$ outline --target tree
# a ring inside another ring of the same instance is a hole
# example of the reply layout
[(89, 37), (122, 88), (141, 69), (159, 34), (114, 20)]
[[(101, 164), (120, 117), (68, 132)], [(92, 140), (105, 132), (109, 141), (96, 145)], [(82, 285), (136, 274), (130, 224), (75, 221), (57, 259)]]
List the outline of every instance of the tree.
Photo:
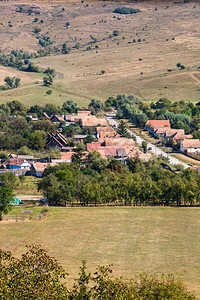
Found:
[(122, 120), (120, 120), (120, 122), (118, 126), (117, 131), (122, 137), (129, 137), (130, 135), (127, 130), (127, 126), (125, 122)]
[[(10, 200), (11, 202), (13, 198), (12, 197), (12, 189), (9, 187), (5, 185), (6, 186), (0, 186), (0, 221), (2, 221), (2, 213), (7, 214), (11, 208), (10, 204)], [(0, 280), (1, 282), (1, 278)], [(1, 288), (1, 284), (0, 286)]]
[(14, 132), (25, 131), (28, 127), (29, 126), (25, 118), (21, 116), (17, 116), (14, 120), (11, 121), (10, 125), (13, 131)]
[(14, 88), (14, 80), (15, 78), (14, 77), (6, 76), (4, 79), (4, 81), (7, 85), (9, 88)]
[(43, 77), (43, 85), (48, 87), (52, 85), (53, 83), (53, 76), (49, 74), (48, 76)]
[(104, 107), (104, 103), (98, 100), (92, 99), (88, 107), (92, 112), (94, 114), (101, 113)]
[(43, 130), (36, 130), (31, 136), (30, 140), (32, 148), (36, 150), (43, 150), (45, 146), (45, 142), (46, 134)]
[(61, 158), (61, 154), (59, 150), (57, 149), (51, 149), (49, 152), (50, 157), (54, 159), (60, 159)]
[(147, 142), (146, 141), (142, 141), (142, 145), (144, 153), (148, 152), (147, 151)]
[(7, 102), (7, 105), (10, 109), (10, 114), (13, 115), (26, 115), (27, 109), (25, 105), (20, 102), (16, 100), (14, 100), (10, 102)]
[(172, 103), (169, 99), (165, 98), (160, 98), (155, 104), (155, 108), (157, 109), (161, 109), (165, 108), (168, 109), (172, 104)]
[(57, 262), (53, 257), (49, 256), (47, 252), (39, 246), (30, 245), (32, 246), (27, 246), (28, 251), (22, 255), (20, 259), (13, 257), (10, 252), (0, 250), (0, 298), (9, 300), (26, 299), (68, 299), (68, 290), (61, 281), (67, 274), (61, 266)]
[(78, 107), (77, 108), (77, 103), (74, 103), (73, 100), (69, 100), (65, 102), (64, 102), (62, 106), (64, 111), (65, 111), (70, 114), (75, 113), (77, 113)]
[(16, 88), (20, 86), (21, 78), (17, 77), (16, 79), (15, 77), (14, 87)]

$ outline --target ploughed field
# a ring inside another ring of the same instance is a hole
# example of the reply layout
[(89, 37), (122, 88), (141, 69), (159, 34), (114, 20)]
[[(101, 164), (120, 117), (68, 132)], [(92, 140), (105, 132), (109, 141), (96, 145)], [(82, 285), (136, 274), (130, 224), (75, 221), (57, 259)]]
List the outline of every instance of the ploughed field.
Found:
[(43, 248), (47, 249), (51, 255), (56, 257), (60, 263), (70, 275), (67, 280), (70, 285), (73, 278), (77, 277), (82, 258), (86, 259), (89, 270), (94, 271), (98, 265), (103, 265), (112, 264), (115, 276), (123, 275), (126, 278), (131, 278), (136, 274), (144, 272), (153, 273), (179, 273), (189, 289), (200, 296), (199, 280), (200, 274), (200, 262), (199, 258), (200, 248), (200, 208), (171, 208), (113, 207), (91, 208), (57, 208), (49, 207), (47, 216), (43, 221), (38, 221), (38, 217), (43, 207), (16, 207), (9, 214), (9, 216), (21, 215), (21, 211), (25, 209), (33, 210), (32, 217), (26, 216), (30, 220), (19, 221), (5, 220), (0, 223), (0, 245), (3, 250), (12, 250), (14, 255), (19, 256), (25, 249), (25, 244), (41, 244)]
[[(82, 1), (56, 2), (36, 1), (32, 4), (24, 4), (18, 1), (12, 2), (0, 3), (1, 27), (0, 41), (2, 50), (8, 51), (15, 49), (33, 52), (46, 49), (39, 44), (39, 39), (43, 36), (49, 36), (52, 42), (51, 46), (51, 55), (31, 60), (43, 68), (50, 67), (55, 68), (57, 72), (51, 95), (46, 95), (47, 88), (42, 86), (42, 75), (26, 73), (18, 74), (22, 79), (22, 85), (18, 90), (0, 91), (0, 103), (11, 100), (19, 100), (28, 105), (52, 102), (60, 104), (68, 99), (72, 99), (78, 102), (80, 106), (86, 106), (92, 98), (105, 100), (110, 96), (120, 93), (129, 94), (135, 94), (139, 97), (150, 101), (165, 97), (174, 100), (184, 100), (199, 101), (200, 95), (200, 72), (199, 57), (200, 41), (199, 37), (200, 31), (199, 19), (200, 13), (200, 3), (191, 1), (188, 3), (169, 1), (163, 3), (151, 1), (136, 3), (129, 3), (109, 1)], [(123, 6), (140, 9), (141, 13), (124, 15), (113, 13), (114, 9)], [(59, 50), (55, 55), (56, 48), (61, 49), (64, 42), (71, 50), (70, 54), (59, 55)], [(0, 67), (1, 82), (5, 75), (13, 74), (13, 69)], [(184, 65), (185, 69), (176, 68), (177, 63)], [(40, 32), (34, 33), (35, 28), (39, 28)], [(22, 12), (15, 12), (20, 10), (20, 4), (23, 8)], [(33, 10), (32, 14), (27, 13), (29, 9)], [(118, 33), (113, 35), (114, 30)], [(105, 73), (101, 73), (102, 69)]]

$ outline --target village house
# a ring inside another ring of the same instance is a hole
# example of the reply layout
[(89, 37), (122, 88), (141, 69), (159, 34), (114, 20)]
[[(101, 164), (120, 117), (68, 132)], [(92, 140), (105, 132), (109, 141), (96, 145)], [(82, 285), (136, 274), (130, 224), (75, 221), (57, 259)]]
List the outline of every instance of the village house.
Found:
[(7, 167), (9, 169), (28, 169), (30, 168), (30, 164), (24, 159), (18, 158), (14, 158), (10, 161), (12, 162), (8, 162)]
[(171, 128), (169, 120), (148, 120), (145, 125), (145, 129), (155, 136), (156, 138), (157, 136), (157, 132), (159, 128), (169, 128), (167, 129)]
[(107, 126), (107, 122), (106, 119), (102, 118), (96, 118), (96, 116), (92, 116), (92, 115), (88, 117), (84, 117), (86, 116), (80, 118), (80, 123), (81, 127), (92, 127), (103, 126)]
[(29, 175), (39, 177), (41, 178), (43, 175), (44, 170), (48, 167), (50, 166), (54, 166), (58, 164), (54, 162), (55, 163), (47, 163), (35, 162), (37, 163), (33, 163), (31, 166), (30, 170), (27, 175)]
[(48, 150), (54, 148), (59, 149), (57, 150), (65, 152), (72, 151), (73, 151), (74, 147), (68, 147), (68, 140), (59, 132), (55, 133), (57, 134), (52, 133), (48, 133), (46, 143), (46, 149)]
[(198, 139), (183, 139), (185, 140), (181, 141), (180, 146), (180, 151), (183, 153), (187, 154), (187, 152), (194, 153), (199, 153), (200, 151), (200, 140)]
[[(101, 127), (96, 127), (96, 136), (97, 138), (101, 138), (105, 139), (106, 138), (114, 137), (118, 134), (116, 132), (112, 127), (108, 126), (103, 127), (99, 126)], [(118, 136), (120, 136), (119, 134)]]

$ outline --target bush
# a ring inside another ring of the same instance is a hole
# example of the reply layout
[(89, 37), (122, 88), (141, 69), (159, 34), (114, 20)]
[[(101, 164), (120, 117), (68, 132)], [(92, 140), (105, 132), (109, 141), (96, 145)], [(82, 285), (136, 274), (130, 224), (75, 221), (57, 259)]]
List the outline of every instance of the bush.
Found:
[(114, 30), (113, 32), (113, 36), (119, 36), (120, 35), (120, 31), (118, 30)]
[(75, 48), (78, 49), (82, 46), (81, 45), (79, 42), (75, 44)]
[(114, 13), (123, 14), (135, 14), (140, 12), (140, 11), (139, 9), (135, 9), (126, 7), (122, 7), (120, 8), (116, 8), (114, 11)]
[(50, 89), (51, 90), (47, 90), (46, 94), (48, 95), (52, 94), (52, 90)]

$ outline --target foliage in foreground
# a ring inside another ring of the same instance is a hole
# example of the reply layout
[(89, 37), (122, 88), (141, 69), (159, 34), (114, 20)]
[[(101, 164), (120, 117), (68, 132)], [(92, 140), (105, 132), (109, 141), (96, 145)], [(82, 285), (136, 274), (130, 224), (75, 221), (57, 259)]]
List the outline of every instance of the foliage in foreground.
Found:
[(196, 298), (184, 286), (181, 280), (176, 280), (173, 275), (163, 276), (159, 277), (154, 275), (150, 276), (143, 274), (131, 280), (126, 281), (121, 278), (113, 278), (112, 274), (112, 270), (110, 266), (106, 266), (98, 267), (94, 274), (86, 272), (86, 264), (85, 260), (80, 268), (79, 278), (75, 280), (74, 287), (70, 290), (61, 281), (67, 274), (54, 258), (48, 255), (46, 251), (39, 246), (28, 246), (28, 251), (22, 255), (21, 259), (13, 257), (10, 252), (0, 251), (0, 298), (8, 300), (11, 299), (67, 299), (71, 300), (84, 299), (157, 299), (186, 299), (191, 300)]

